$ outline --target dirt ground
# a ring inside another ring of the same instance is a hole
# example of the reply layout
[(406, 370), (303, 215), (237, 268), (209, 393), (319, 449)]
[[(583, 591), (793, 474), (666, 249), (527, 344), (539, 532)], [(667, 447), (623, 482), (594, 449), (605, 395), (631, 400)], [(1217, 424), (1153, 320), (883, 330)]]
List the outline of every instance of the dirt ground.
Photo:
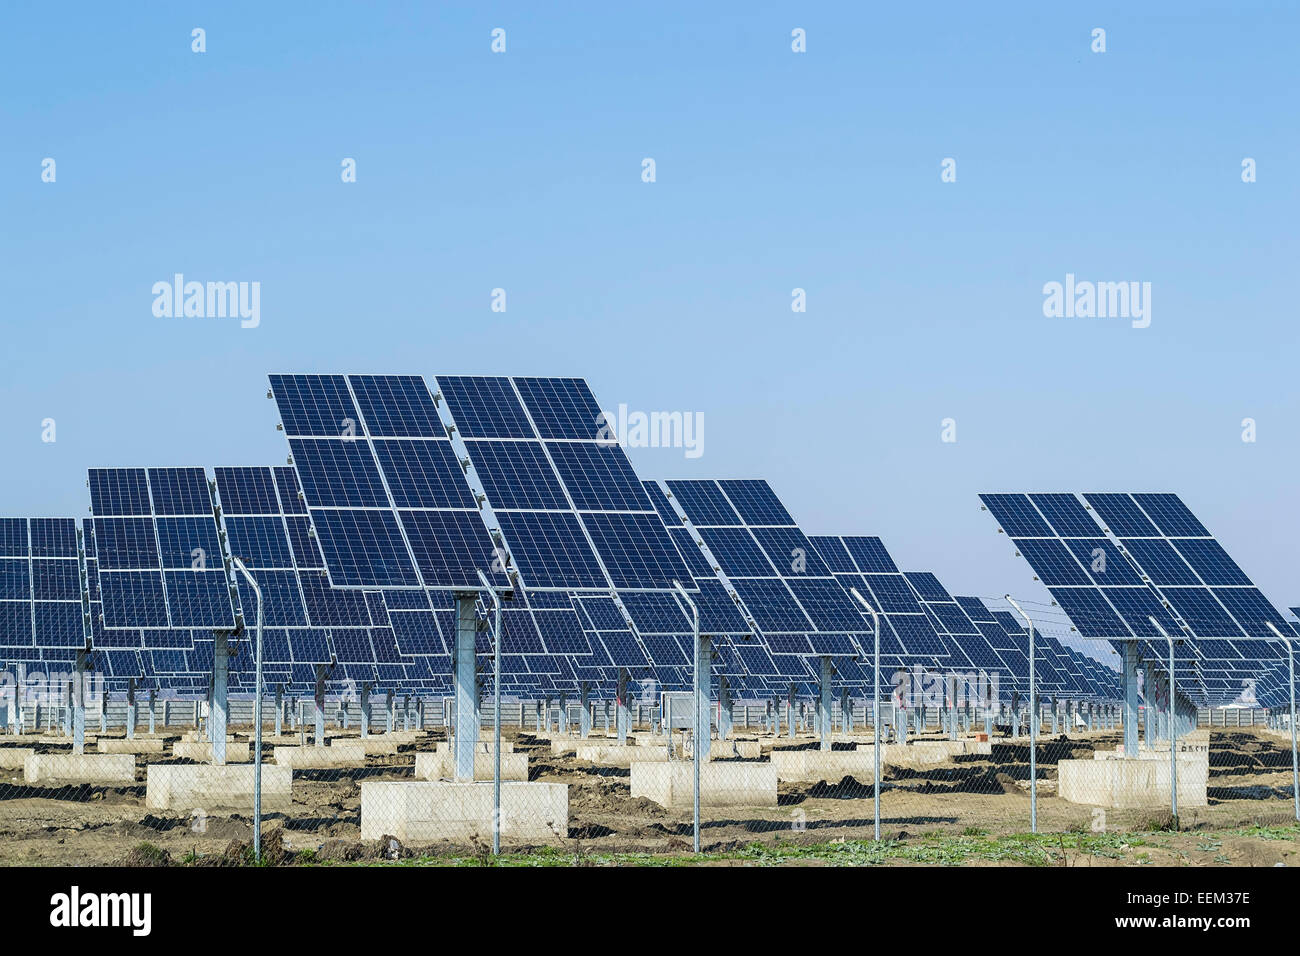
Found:
[[(144, 809), (144, 757), (139, 757), (136, 787), (26, 787), (20, 771), (0, 771), (0, 865), (91, 865), (123, 862), (139, 843), (153, 844), (177, 862), (218, 857), (235, 841), (251, 839), (251, 822), (247, 813), (157, 813)], [(1110, 856), (1075, 854), (1062, 846), (1058, 862), (1082, 865), (1122, 865), (1127, 862), (1209, 865), (1269, 865), (1300, 862), (1298, 842), (1224, 833), (1250, 827), (1286, 827), (1294, 824), (1289, 743), (1276, 735), (1243, 729), (1215, 731), (1211, 737), (1209, 807), (1183, 809), (1179, 832), (1167, 832), (1126, 856), (1123, 847)], [(887, 767), (881, 797), (882, 836), (889, 840), (1016, 834), (1029, 831), (1028, 746), (1026, 741), (994, 740), (992, 756), (959, 757), (932, 769), (913, 771)], [(630, 794), (629, 771), (554, 756), (529, 734), (510, 730), (503, 735), (530, 756), (530, 779), (569, 784), (570, 817), (567, 849), (577, 854), (678, 853), (690, 850), (691, 811), (666, 808)], [(703, 810), (703, 849), (725, 852), (756, 843), (803, 845), (872, 839), (872, 789), (848, 778), (834, 784), (781, 784), (777, 808)], [(292, 811), (266, 814), (266, 829), (280, 828), (287, 851), (314, 850), (318, 858), (348, 858), (360, 855), (360, 783), (364, 780), (411, 779), (415, 750), (432, 750), (439, 734), (432, 734), (393, 756), (370, 757), (365, 769), (294, 772)], [(1090, 759), (1093, 748), (1115, 748), (1119, 734), (1093, 734), (1085, 738), (1039, 740), (1039, 832), (1113, 833), (1169, 830), (1168, 809), (1103, 811), (1056, 797), (1056, 762), (1066, 758)], [(473, 854), (477, 848), (445, 844), (422, 848), (432, 855)]]

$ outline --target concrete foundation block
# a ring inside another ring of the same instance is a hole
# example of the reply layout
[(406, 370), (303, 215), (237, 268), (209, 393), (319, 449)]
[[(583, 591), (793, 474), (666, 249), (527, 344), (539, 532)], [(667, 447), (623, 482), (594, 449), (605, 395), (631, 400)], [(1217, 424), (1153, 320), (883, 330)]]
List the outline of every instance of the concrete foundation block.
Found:
[(27, 756), (24, 762), (24, 775), (28, 785), (60, 783), (81, 784), (129, 785), (135, 784), (135, 757), (128, 754), (33, 754)]
[[(552, 737), (549, 742), (552, 755), (559, 756), (574, 753), (578, 747), (587, 746), (610, 745), (617, 745), (616, 738), (593, 734), (587, 738), (563, 736)], [(633, 738), (628, 737), (630, 745)]]
[[(1149, 807), (1168, 807), (1171, 801), (1170, 764), (1167, 751), (1163, 760), (1146, 758), (1108, 758), (1089, 760), (1061, 760), (1058, 765), (1058, 796), (1071, 802), (1119, 809)], [(1179, 808), (1208, 806), (1208, 755), (1188, 754), (1177, 756)]]
[(780, 781), (807, 783), (827, 782), (837, 783), (846, 776), (852, 777), (862, 783), (874, 783), (874, 754), (870, 748), (851, 751), (823, 751), (817, 750), (773, 751), (770, 759)]
[(633, 762), (667, 762), (669, 758), (666, 748), (659, 749), (612, 745), (606, 744), (592, 744), (578, 748), (575, 755), (577, 759), (606, 766), (623, 767), (630, 767)]
[(360, 738), (358, 742), (366, 755), (394, 755), (398, 753), (399, 742), (393, 739), (379, 736), (372, 736), (365, 738)]
[[(433, 781), (440, 780), (452, 780), (455, 774), (454, 753), (442, 749), (434, 752), (417, 753), (414, 773), (417, 780)], [(528, 781), (528, 758), (526, 754), (507, 752), (503, 749), (501, 756), (501, 779), (520, 782)], [(474, 779), (490, 781), (495, 777), (495, 754), (484, 752), (476, 752), (474, 762)]]
[[(701, 805), (712, 807), (730, 806), (773, 807), (777, 806), (777, 772), (772, 763), (705, 763), (701, 768), (700, 779)], [(691, 761), (647, 762), (640, 761), (631, 763), (631, 796), (645, 797), (665, 807), (690, 807), (693, 803), (694, 768)]]
[[(70, 747), (73, 742), (72, 736), (43, 734), (35, 737), (35, 743), (50, 746), (65, 746)], [(88, 733), (84, 737), (85, 746), (90, 747), (94, 745), (97, 739), (97, 735)]]
[[(489, 783), (426, 781), (368, 781), (361, 784), (361, 839), (372, 840), (390, 835), (411, 846), (443, 840), (464, 842), (474, 838), (490, 843), (493, 829), (493, 786)], [(568, 786), (554, 783), (506, 782), (501, 787), (502, 822), (501, 831), (503, 841), (535, 843), (561, 843), (568, 838)]]
[[(173, 745), (172, 752), (174, 756), (210, 764), (213, 758), (213, 746), (210, 742), (178, 741)], [(227, 742), (225, 758), (226, 763), (248, 763), (251, 759), (250, 747), (247, 742)]]
[[(150, 809), (184, 810), (189, 809), (248, 809), (253, 807), (254, 765), (155, 765), (146, 767), (146, 807)], [(291, 806), (291, 787), (292, 771), (286, 767), (265, 764), (262, 768), (262, 810), (288, 810)]]
[(328, 746), (280, 747), (274, 748), (272, 759), (277, 765), (294, 769), (312, 769), (354, 767), (364, 766), (366, 762), (366, 753), (365, 748), (360, 740), (351, 741), (339, 739)]
[[(481, 754), (491, 753), (495, 751), (491, 742), (484, 742), (480, 741), (475, 744), (475, 752)], [(453, 743), (446, 741), (438, 741), (435, 746), (436, 752), (453, 752)], [(509, 754), (514, 752), (514, 746), (512, 742), (502, 740), (501, 750), (503, 754)]]
[(24, 768), (26, 758), (35, 753), (34, 748), (0, 747), (0, 770), (20, 770)]
[(712, 740), (710, 750), (710, 759), (733, 759), (737, 758), (750, 759), (758, 759), (762, 754), (761, 743), (757, 740)]
[(99, 753), (115, 754), (161, 754), (164, 750), (164, 741), (159, 738), (124, 739), (100, 737), (97, 742), (97, 749)]

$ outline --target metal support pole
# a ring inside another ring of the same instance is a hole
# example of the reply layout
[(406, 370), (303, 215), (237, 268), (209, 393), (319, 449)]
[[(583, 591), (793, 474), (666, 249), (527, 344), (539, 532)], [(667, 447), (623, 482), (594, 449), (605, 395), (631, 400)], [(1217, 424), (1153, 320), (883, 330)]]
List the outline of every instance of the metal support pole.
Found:
[(492, 587), (481, 569), (478, 574), (481, 583), (491, 596), (494, 606), (493, 635), (493, 674), (494, 680), (493, 755), (494, 767), (493, 784), (494, 788), (493, 819), (493, 855), (500, 855), (500, 839), (502, 826), (501, 795), (501, 728), (502, 632), (501, 628), (502, 612), (500, 593)]
[(581, 739), (589, 739), (592, 725), (591, 708), (589, 697), (589, 682), (584, 681), (580, 683), (579, 692), (581, 710), (580, 711), (579, 730)]
[(1139, 717), (1138, 666), (1138, 647), (1136, 642), (1128, 641), (1123, 644), (1123, 691), (1124, 695), (1122, 723), (1124, 752), (1127, 758), (1137, 758), (1139, 751), (1139, 738), (1138, 733)]
[(77, 651), (75, 665), (75, 676), (72, 688), (72, 718), (73, 754), (84, 754), (85, 734), (85, 678), (88, 662), (88, 652), (84, 649)]
[(794, 739), (797, 735), (797, 720), (795, 712), (794, 703), (796, 688), (792, 682), (788, 689), (786, 705), (786, 712), (789, 738)]
[(325, 684), (327, 669), (325, 665), (318, 664), (315, 669), (316, 675), (316, 681), (314, 689), (314, 737), (316, 747), (323, 747), (325, 743)]
[(477, 594), (473, 592), (457, 592), (455, 596), (457, 611), (456, 639), (453, 666), (455, 687), (454, 744), (455, 779), (459, 781), (473, 781), (474, 760), (481, 725), (477, 687), (476, 656), (477, 615), (475, 609)]
[(151, 688), (149, 692), (149, 701), (148, 722), (149, 732), (152, 737), (156, 732), (156, 689)]
[(833, 670), (831, 658), (827, 655), (820, 658), (820, 672), (818, 706), (817, 716), (820, 738), (819, 747), (820, 751), (830, 751), (832, 747), (832, 730), (831, 726), (832, 712), (832, 678)]
[(1176, 825), (1178, 816), (1177, 795), (1177, 727), (1174, 717), (1176, 685), (1175, 676), (1175, 656), (1173, 639), (1152, 615), (1147, 618), (1166, 640), (1168, 645), (1168, 671), (1167, 675), (1170, 753), (1171, 811)]
[(630, 676), (625, 668), (620, 668), (617, 685), (617, 696), (616, 727), (618, 744), (623, 745), (627, 743), (630, 719), (629, 708), (629, 682)]
[(370, 708), (370, 683), (366, 682), (362, 684), (360, 691), (360, 730), (361, 738), (366, 740), (370, 735), (370, 721), (371, 717)]
[(1036, 679), (1035, 629), (1032, 620), (1008, 594), (1004, 597), (1012, 607), (1026, 620), (1028, 629), (1029, 698), (1030, 722), (1030, 762), (1031, 792), (1031, 832), (1037, 833), (1037, 784), (1036, 775), (1037, 765), (1036, 752), (1038, 728), (1040, 717), (1038, 706)]
[(719, 738), (724, 741), (730, 738), (733, 726), (733, 701), (729, 682), (726, 676), (719, 676), (718, 726)]
[(880, 704), (880, 626), (878, 613), (862, 596), (856, 588), (850, 588), (851, 595), (872, 615), (874, 636), (873, 647), (873, 689), (872, 693), (873, 755), (874, 768), (873, 777), (873, 795), (874, 839), (879, 842), (881, 828), (880, 821), (881, 751)]
[[(263, 601), (261, 589), (238, 557), (232, 557), (233, 565), (242, 575), (254, 591), (256, 599), (256, 634), (254, 651), (255, 659), (254, 722), (254, 806), (253, 810), (254, 824), (253, 843), (255, 858), (260, 864), (261, 828), (262, 750), (263, 650), (262, 641)], [(224, 726), (221, 735), (224, 759)]]
[(131, 678), (128, 682), (125, 738), (129, 740), (134, 739), (136, 722), (136, 708), (135, 679)]
[(283, 685), (277, 685), (275, 693), (274, 714), (274, 731), (277, 738), (282, 737), (283, 725), (284, 702), (283, 700)]
[(700, 851), (700, 783), (702, 762), (710, 745), (709, 724), (710, 720), (709, 695), (711, 664), (711, 648), (707, 637), (701, 637), (698, 608), (679, 582), (673, 581), (678, 593), (692, 610), (694, 645), (693, 690), (693, 850), (697, 855)]
[(1289, 727), (1290, 731), (1293, 779), (1293, 798), (1295, 819), (1300, 823), (1300, 760), (1297, 749), (1297, 727), (1296, 692), (1294, 650), (1294, 638), (1288, 638), (1281, 634), (1272, 622), (1267, 622), (1268, 626), (1279, 639), (1283, 641), (1288, 653), (1289, 699)]
[(25, 664), (19, 663), (15, 665), (15, 683), (13, 697), (13, 705), (9, 716), (11, 733), (16, 735), (23, 733), (25, 729), (22, 711), (23, 707), (23, 693), (26, 677)]
[(228, 719), (228, 681), (229, 651), (227, 634), (217, 632), (214, 636), (214, 655), (212, 699), (209, 733), (212, 744), (212, 763), (216, 766), (224, 766), (226, 762), (226, 743)]

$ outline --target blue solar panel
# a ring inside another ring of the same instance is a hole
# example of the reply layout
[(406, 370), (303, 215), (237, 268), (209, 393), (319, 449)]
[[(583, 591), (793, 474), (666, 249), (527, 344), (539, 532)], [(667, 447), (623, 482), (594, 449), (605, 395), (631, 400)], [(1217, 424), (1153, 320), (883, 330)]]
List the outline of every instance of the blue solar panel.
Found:
[(753, 526), (762, 525), (794, 525), (794, 520), (765, 481), (753, 479), (726, 479), (718, 481), (718, 485), (736, 511), (746, 524)]
[(526, 576), (529, 587), (575, 590), (609, 587), (608, 583), (575, 515), (561, 512), (500, 512), (496, 516), (515, 562)]
[(201, 628), (234, 629), (235, 620), (207, 475), (202, 468), (152, 468), (147, 469), (92, 469), (88, 478), (92, 493), (93, 531), (104, 628)]
[(420, 376), (356, 376), (271, 376), (272, 392), (280, 409), (306, 505), (316, 529), (331, 583), (340, 588), (478, 587), (478, 571), (493, 575), (494, 549), (429, 390)]
[(494, 510), (569, 510), (568, 499), (539, 441), (505, 441), (483, 440), (471, 442), (470, 448), (476, 473)]
[(535, 433), (509, 379), (504, 377), (438, 376), (438, 389), (452, 410), (457, 430), (463, 438), (535, 438)]
[(89, 637), (82, 586), (82, 568), (75, 520), (64, 518), (0, 518), (0, 607), (0, 662), (48, 660), (70, 661), (66, 652), (87, 646)]
[(843, 540), (846, 548), (852, 557), (859, 571), (865, 573), (899, 574), (898, 568), (878, 537), (864, 536), (846, 536)]
[(1066, 493), (1050, 493), (1048, 494), (1029, 494), (1029, 498), (1050, 524), (1057, 535), (1064, 538), (1095, 537), (1099, 531), (1097, 524), (1075, 495)]
[(716, 483), (711, 481), (682, 481), (668, 480), (665, 485), (690, 522), (697, 528), (709, 526), (738, 526), (744, 523)]
[(394, 512), (378, 510), (323, 510), (313, 512), (313, 520), (331, 582), (337, 587), (416, 587), (420, 582)]
[(576, 508), (581, 511), (643, 511), (648, 508), (645, 493), (623, 450), (617, 446), (601, 445), (594, 442), (548, 442), (546, 448)]
[(374, 450), (395, 505), (399, 508), (452, 508), (473, 511), (477, 506), (449, 441), (375, 440)]
[(1177, 539), (1172, 543), (1182, 557), (1192, 568), (1203, 583), (1212, 586), (1252, 586), (1252, 582), (1242, 570), (1227, 554), (1219, 543), (1212, 539)]
[(365, 420), (367, 433), (376, 438), (445, 438), (446, 434), (433, 399), (421, 378), (417, 376), (390, 376), (355, 375), (348, 378), (357, 406)]
[(1199, 521), (1176, 495), (1167, 493), (1146, 494), (1137, 493), (1132, 496), (1134, 500), (1151, 519), (1162, 534), (1168, 537), (1210, 537), (1210, 533)]
[(1129, 495), (1114, 493), (1090, 493), (1083, 496), (1099, 516), (1109, 532), (1121, 538), (1136, 537), (1160, 537), (1160, 531), (1147, 517)]
[(1017, 494), (981, 494), (980, 499), (992, 514), (1004, 532), (1013, 538), (1030, 537), (1053, 537), (1052, 529), (1026, 496)]
[(1091, 579), (1060, 539), (1038, 539), (1028, 538), (1015, 541), (1017, 546), (1038, 574), (1043, 583), (1049, 586), (1088, 585), (1092, 583)]
[(304, 436), (341, 437), (351, 429), (353, 434), (357, 433), (359, 414), (350, 394), (345, 377), (341, 375), (274, 375), (270, 376), (271, 387), (276, 399), (285, 433), (287, 437)]
[(603, 414), (586, 382), (580, 379), (515, 377), (512, 381), (541, 438), (596, 440), (607, 437)]

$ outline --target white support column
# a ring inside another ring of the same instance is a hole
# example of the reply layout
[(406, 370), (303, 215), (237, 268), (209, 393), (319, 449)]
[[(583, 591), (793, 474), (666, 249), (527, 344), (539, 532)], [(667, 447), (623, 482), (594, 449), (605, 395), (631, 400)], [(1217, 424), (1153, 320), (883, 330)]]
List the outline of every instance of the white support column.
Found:
[(457, 622), (453, 660), (455, 691), (455, 717), (454, 738), (455, 776), (458, 781), (473, 781), (474, 759), (480, 731), (480, 718), (476, 669), (476, 641), (478, 620), (475, 610), (477, 596), (476, 592), (456, 592)]
[(326, 665), (317, 664), (315, 669), (316, 673), (316, 682), (314, 688), (314, 738), (315, 746), (322, 748), (325, 744), (325, 684), (328, 671)]
[(226, 743), (228, 719), (228, 702), (227, 697), (229, 652), (227, 636), (219, 633), (214, 636), (214, 656), (212, 706), (210, 722), (210, 737), (212, 742), (213, 764), (222, 767), (226, 762)]
[(626, 668), (620, 668), (617, 685), (616, 716), (616, 726), (617, 740), (620, 745), (626, 744), (630, 725), (629, 701), (630, 677)]
[(818, 709), (819, 750), (829, 752), (832, 748), (832, 682), (833, 668), (830, 656), (822, 656), (820, 662)]
[(135, 735), (136, 721), (137, 717), (136, 710), (136, 691), (134, 677), (128, 681), (125, 737), (129, 740), (134, 739)]
[(88, 652), (81, 650), (77, 652), (75, 663), (75, 675), (72, 687), (71, 703), (72, 707), (72, 718), (73, 754), (85, 754), (85, 689), (88, 660)]

